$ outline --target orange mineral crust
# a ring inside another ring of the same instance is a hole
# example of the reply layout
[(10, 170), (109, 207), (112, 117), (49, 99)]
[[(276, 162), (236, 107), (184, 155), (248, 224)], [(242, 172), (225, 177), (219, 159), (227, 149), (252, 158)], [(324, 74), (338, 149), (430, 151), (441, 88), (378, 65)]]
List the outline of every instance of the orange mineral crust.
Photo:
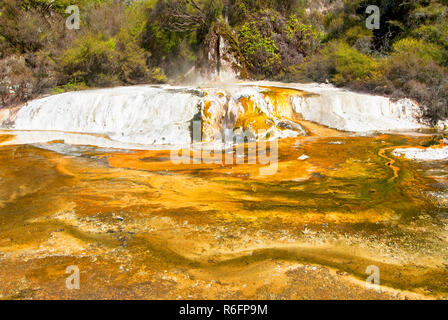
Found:
[[(424, 299), (448, 297), (446, 261), (448, 230), (442, 216), (437, 215), (443, 202), (424, 195), (434, 193), (434, 182), (448, 169), (442, 161), (432, 166), (438, 170), (437, 177), (433, 176), (419, 163), (393, 157), (391, 151), (396, 146), (421, 145), (426, 137), (419, 135), (378, 135), (363, 137), (346, 134), (301, 120), (309, 136), (278, 140), (278, 159), (275, 163), (276, 171), (264, 176), (260, 170), (269, 166), (247, 156), (237, 165), (236, 146), (230, 163), (206, 163), (207, 156), (217, 160), (219, 155), (184, 149), (183, 155), (189, 160), (179, 164), (172, 163), (172, 151), (116, 151), (90, 147), (68, 147), (62, 141), (33, 145), (7, 145), (0, 147), (0, 255), (2, 267), (0, 271), (0, 296), (6, 299), (99, 299), (110, 298), (181, 299)], [(78, 266), (81, 273), (80, 290), (68, 290), (65, 285), (67, 266)], [(381, 269), (381, 290), (366, 288), (366, 268), (373, 265)], [(3, 134), (1, 142), (12, 138)]]

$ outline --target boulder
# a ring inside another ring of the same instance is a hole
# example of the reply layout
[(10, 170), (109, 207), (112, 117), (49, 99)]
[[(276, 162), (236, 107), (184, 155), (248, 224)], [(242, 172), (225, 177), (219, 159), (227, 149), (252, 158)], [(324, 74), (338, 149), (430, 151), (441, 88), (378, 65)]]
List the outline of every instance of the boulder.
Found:
[(214, 79), (223, 81), (247, 77), (247, 70), (245, 60), (240, 50), (238, 40), (236, 34), (228, 24), (223, 20), (217, 20), (210, 29), (208, 34), (206, 37), (204, 49), (199, 59), (197, 67), (202, 77), (209, 79)]

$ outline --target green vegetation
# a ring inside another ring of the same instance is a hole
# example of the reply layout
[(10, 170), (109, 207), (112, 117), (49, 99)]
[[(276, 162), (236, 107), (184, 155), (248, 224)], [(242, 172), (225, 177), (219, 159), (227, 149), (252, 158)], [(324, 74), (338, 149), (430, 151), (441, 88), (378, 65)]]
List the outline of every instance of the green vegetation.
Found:
[[(96, 87), (145, 83), (164, 83), (170, 81), (186, 81), (194, 68), (203, 75), (217, 68), (209, 63), (217, 63), (210, 56), (220, 39), (224, 39), (227, 49), (233, 56), (232, 67), (238, 68), (242, 77), (288, 81), (310, 81), (327, 82), (357, 90), (389, 95), (396, 98), (409, 97), (418, 101), (423, 107), (427, 118), (435, 121), (448, 117), (448, 2), (444, 0), (383, 1), (379, 0), (175, 0), (4, 0), (0, 5), (0, 97), (3, 105), (21, 102), (47, 92), (58, 92)], [(79, 5), (82, 25), (79, 30), (70, 30), (65, 27), (67, 5)], [(365, 10), (368, 5), (377, 5), (381, 12), (381, 26), (379, 30), (369, 30), (365, 24), (367, 16)]]
[(249, 69), (253, 75), (263, 78), (267, 77), (281, 80), (284, 79), (290, 68), (297, 67), (303, 63), (305, 57), (313, 53), (316, 49), (320, 41), (321, 33), (311, 25), (303, 23), (297, 14), (293, 14), (288, 17), (284, 16), (278, 12), (271, 9), (267, 9), (248, 15), (246, 20), (237, 30), (243, 55), (248, 63)]
[[(397, 98), (408, 97), (415, 99), (422, 105), (426, 117), (434, 122), (448, 117), (448, 9), (446, 0), (382, 1), (357, 1), (345, 1), (344, 5), (315, 19), (315, 25), (320, 25), (325, 31), (326, 37), (321, 44), (319, 52), (308, 59), (301, 69), (308, 79), (315, 81), (329, 81), (339, 86), (345, 86), (353, 89), (389, 95)], [(375, 3), (381, 10), (381, 26), (379, 30), (370, 31), (365, 26), (365, 8)]]

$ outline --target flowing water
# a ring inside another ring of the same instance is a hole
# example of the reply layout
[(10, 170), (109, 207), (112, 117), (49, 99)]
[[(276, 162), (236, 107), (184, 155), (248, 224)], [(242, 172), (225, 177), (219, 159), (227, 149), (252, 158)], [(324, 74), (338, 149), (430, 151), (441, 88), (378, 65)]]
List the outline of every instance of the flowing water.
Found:
[[(44, 298), (255, 299), (365, 299), (448, 298), (448, 216), (446, 190), (448, 179), (447, 161), (417, 162), (394, 156), (393, 149), (422, 145), (431, 136), (422, 130), (382, 133), (368, 130), (415, 129), (419, 126), (412, 116), (415, 110), (408, 102), (392, 104), (379, 97), (375, 99), (348, 98), (349, 93), (303, 86), (286, 89), (266, 84), (243, 84), (223, 88), (136, 87), (63, 94), (33, 101), (19, 109), (4, 111), (2, 120), (5, 130), (0, 132), (0, 295), (4, 298)], [(219, 158), (231, 155), (231, 163), (203, 161), (211, 155), (206, 146), (226, 131), (251, 133), (245, 149), (267, 138), (268, 154), (278, 145), (278, 155), (273, 174), (261, 174), (267, 163), (249, 164), (251, 155), (247, 152), (244, 163), (238, 164), (237, 145), (214, 151)], [(75, 265), (81, 272), (80, 290), (67, 290), (66, 285), (66, 267)], [(366, 287), (369, 265), (380, 269), (380, 289)], [(173, 163), (172, 154), (177, 148), (194, 157), (180, 164)], [(201, 120), (201, 143), (193, 138), (192, 128), (194, 120)], [(329, 128), (352, 130), (356, 126), (369, 132), (354, 134)], [(367, 105), (369, 116), (360, 117)]]

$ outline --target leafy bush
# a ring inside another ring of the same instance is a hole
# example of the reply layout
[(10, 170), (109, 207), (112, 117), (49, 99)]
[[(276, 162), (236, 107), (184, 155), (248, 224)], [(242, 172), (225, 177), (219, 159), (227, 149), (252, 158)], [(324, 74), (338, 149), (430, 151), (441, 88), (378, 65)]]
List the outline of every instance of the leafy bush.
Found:
[(393, 94), (400, 97), (407, 96), (413, 98), (421, 103), (425, 109), (425, 115), (431, 120), (436, 121), (448, 117), (448, 69), (436, 63), (435, 59), (440, 59), (439, 53), (430, 45), (419, 40), (396, 43), (398, 44), (393, 47), (397, 50), (383, 63), (384, 71), (393, 87)]
[(7, 50), (14, 52), (23, 53), (31, 51), (36, 51), (44, 47), (50, 39), (51, 25), (44, 16), (41, 15), (38, 10), (33, 8), (26, 11), (22, 10), (20, 1), (6, 0), (0, 4), (0, 36), (4, 39)]
[(246, 22), (239, 30), (239, 37), (242, 48), (242, 52), (249, 65), (252, 72), (256, 74), (264, 74), (271, 76), (279, 72), (281, 67), (281, 60), (278, 48), (272, 38), (272, 34), (262, 35), (260, 31), (257, 27), (257, 21)]
[(87, 34), (75, 40), (71, 48), (67, 49), (63, 54), (60, 60), (64, 73), (68, 75), (69, 81), (82, 81), (86, 82), (90, 85), (95, 85), (97, 81), (97, 77), (102, 74), (111, 74), (112, 77), (114, 68), (112, 61), (117, 59), (115, 51), (116, 43), (115, 39), (104, 39), (101, 35), (93, 34)]
[(161, 68), (155, 68), (152, 70), (151, 77), (156, 83), (167, 83), (168, 81), (168, 79), (165, 74)]
[(303, 61), (305, 57), (313, 53), (318, 46), (323, 35), (310, 25), (303, 23), (298, 16), (294, 14), (286, 18), (275, 11), (269, 10), (264, 10), (259, 12), (252, 14), (247, 21), (237, 30), (242, 52), (249, 66), (250, 71), (256, 75), (263, 75), (269, 77), (282, 78), (290, 67), (296, 65), (300, 65)]
[(104, 5), (91, 8), (84, 22), (88, 27), (82, 30), (78, 37), (66, 48), (58, 58), (61, 77), (65, 83), (84, 83), (89, 86), (109, 86), (119, 84), (134, 84), (147, 81), (151, 78), (147, 65), (148, 56), (144, 49), (139, 45), (140, 35), (146, 26), (146, 18), (144, 14), (144, 8), (149, 4), (145, 2), (135, 6), (127, 7), (120, 3)]
[(322, 82), (330, 80), (338, 86), (351, 85), (361, 88), (369, 86), (381, 77), (377, 61), (373, 58), (360, 52), (343, 41), (332, 41), (326, 46), (316, 55), (309, 59), (304, 67), (305, 72), (311, 80)]
[(337, 44), (336, 50), (333, 52), (334, 65), (336, 73), (332, 79), (337, 85), (344, 85), (348, 83), (352, 83), (361, 81), (366, 82), (373, 80), (376, 76), (377, 68), (377, 64), (376, 60), (369, 56), (363, 54), (353, 48), (342, 42)]
[(443, 51), (441, 47), (435, 44), (429, 43), (422, 40), (418, 40), (413, 38), (405, 38), (398, 41), (393, 44), (393, 53), (404, 57), (408, 55), (416, 55), (424, 60), (429, 61), (433, 61), (436, 63), (441, 63), (443, 60)]
[(135, 44), (127, 33), (121, 32), (115, 37), (111, 38), (106, 38), (102, 35), (89, 33), (75, 40), (72, 46), (63, 53), (60, 59), (62, 70), (64, 74), (68, 75), (70, 81), (81, 81), (90, 86), (107, 86), (119, 83), (137, 83), (143, 81), (148, 78), (148, 71), (146, 65), (145, 55), (144, 51)]

